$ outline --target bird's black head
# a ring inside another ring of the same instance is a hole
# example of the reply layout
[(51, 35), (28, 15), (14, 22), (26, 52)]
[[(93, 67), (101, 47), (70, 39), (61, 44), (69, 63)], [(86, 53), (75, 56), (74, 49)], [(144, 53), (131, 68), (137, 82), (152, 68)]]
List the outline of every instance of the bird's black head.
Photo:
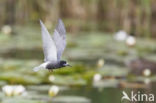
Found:
[(60, 65), (63, 67), (70, 66), (66, 61), (62, 60), (61, 62), (60, 60)]

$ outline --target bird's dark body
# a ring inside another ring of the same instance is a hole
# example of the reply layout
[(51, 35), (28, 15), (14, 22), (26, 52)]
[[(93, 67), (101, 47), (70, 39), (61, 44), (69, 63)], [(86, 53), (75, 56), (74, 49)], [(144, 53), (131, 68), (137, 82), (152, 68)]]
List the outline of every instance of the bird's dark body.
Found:
[(48, 63), (46, 67), (46, 69), (58, 69), (66, 66), (64, 64), (67, 62), (65, 61), (61, 61), (57, 63)]

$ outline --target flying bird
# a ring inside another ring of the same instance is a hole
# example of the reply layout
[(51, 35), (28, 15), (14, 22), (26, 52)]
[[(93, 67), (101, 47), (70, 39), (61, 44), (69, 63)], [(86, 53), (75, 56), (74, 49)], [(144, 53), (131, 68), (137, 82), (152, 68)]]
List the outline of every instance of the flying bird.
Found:
[(43, 45), (44, 59), (44, 63), (42, 63), (42, 64), (38, 66), (33, 69), (35, 72), (43, 68), (50, 70), (56, 69), (68, 66), (70, 66), (66, 61), (62, 60), (61, 59), (62, 54), (66, 46), (66, 31), (63, 23), (61, 19), (60, 20), (59, 18), (58, 23), (55, 29), (52, 38), (45, 26), (41, 20), (40, 21), (42, 36)]

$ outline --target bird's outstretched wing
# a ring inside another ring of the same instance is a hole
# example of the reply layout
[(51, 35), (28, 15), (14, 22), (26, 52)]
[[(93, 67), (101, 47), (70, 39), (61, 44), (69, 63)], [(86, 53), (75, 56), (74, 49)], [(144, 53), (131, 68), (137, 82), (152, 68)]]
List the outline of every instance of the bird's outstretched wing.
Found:
[(59, 61), (61, 58), (63, 52), (66, 46), (66, 31), (63, 23), (61, 19), (60, 20), (59, 18), (58, 23), (54, 31), (53, 38), (54, 41), (56, 45), (57, 51), (57, 60)]
[(47, 61), (57, 61), (57, 50), (55, 44), (48, 31), (40, 19), (41, 30), (42, 32), (43, 49), (44, 55), (44, 59), (45, 63)]

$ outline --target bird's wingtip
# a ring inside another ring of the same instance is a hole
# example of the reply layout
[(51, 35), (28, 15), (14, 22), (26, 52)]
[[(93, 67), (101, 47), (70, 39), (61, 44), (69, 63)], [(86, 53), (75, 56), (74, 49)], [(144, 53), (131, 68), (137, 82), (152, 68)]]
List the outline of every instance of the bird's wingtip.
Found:
[(58, 23), (63, 23), (62, 19), (60, 17), (58, 20)]
[(58, 21), (62, 21), (61, 17), (60, 19), (59, 17)]
[(42, 20), (40, 18), (39, 20), (40, 24), (43, 24)]

